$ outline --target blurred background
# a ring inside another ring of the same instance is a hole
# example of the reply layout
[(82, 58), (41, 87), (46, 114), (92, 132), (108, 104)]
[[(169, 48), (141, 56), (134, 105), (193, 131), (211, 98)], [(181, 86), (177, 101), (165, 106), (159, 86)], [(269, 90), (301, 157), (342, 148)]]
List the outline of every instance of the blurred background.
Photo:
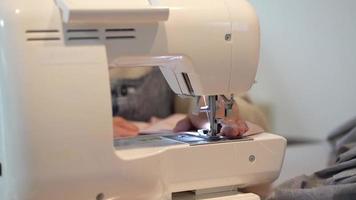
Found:
[(258, 82), (251, 91), (251, 95), (256, 103), (260, 105), (267, 111), (272, 128), (275, 133), (291, 138), (325, 139), (331, 130), (356, 114), (356, 0), (250, 0), (255, 7), (260, 18), (261, 28), (261, 49), (260, 66), (257, 78)]

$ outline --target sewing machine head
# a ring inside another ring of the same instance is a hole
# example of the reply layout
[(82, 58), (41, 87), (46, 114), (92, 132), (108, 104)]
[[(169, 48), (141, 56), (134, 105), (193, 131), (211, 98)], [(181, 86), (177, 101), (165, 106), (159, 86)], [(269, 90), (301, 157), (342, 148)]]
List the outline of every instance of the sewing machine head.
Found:
[(228, 114), (233, 96), (247, 91), (254, 83), (258, 63), (259, 41), (259, 27), (257, 17), (253, 9), (246, 0), (186, 0), (102, 0), (98, 1), (78, 0), (0, 0), (0, 128), (0, 199), (27, 200), (95, 199), (100, 200), (133, 199), (172, 199), (172, 193), (224, 186), (245, 186), (272, 181), (278, 177), (284, 154), (285, 140), (281, 137), (266, 133), (241, 141), (214, 144), (193, 142), (167, 137), (143, 137), (133, 141), (122, 140), (118, 148), (113, 149), (112, 132), (112, 120), (108, 68), (140, 66), (159, 66), (171, 89), (178, 95), (202, 97), (208, 95), (209, 105), (205, 111), (210, 112), (211, 136), (217, 133), (215, 114), (216, 96), (223, 96)]
[[(258, 63), (259, 51), (259, 26), (257, 17), (250, 5), (242, 1), (214, 2), (212, 6), (201, 1), (182, 2), (178, 1), (149, 1), (145, 0), (121, 3), (109, 1), (94, 1), (89, 4), (83, 0), (70, 1), (56, 0), (56, 4), (60, 8), (63, 24), (64, 35), (67, 45), (86, 45), (92, 39), (97, 38), (96, 44), (105, 44), (109, 67), (152, 66), (159, 66), (171, 88), (177, 95), (196, 96), (212, 96), (207, 98), (209, 109), (204, 112), (210, 112), (211, 136), (218, 132), (215, 117), (215, 100), (217, 95), (225, 95), (229, 98), (248, 91), (255, 81), (255, 77)], [(92, 30), (98, 30), (93, 34)]]

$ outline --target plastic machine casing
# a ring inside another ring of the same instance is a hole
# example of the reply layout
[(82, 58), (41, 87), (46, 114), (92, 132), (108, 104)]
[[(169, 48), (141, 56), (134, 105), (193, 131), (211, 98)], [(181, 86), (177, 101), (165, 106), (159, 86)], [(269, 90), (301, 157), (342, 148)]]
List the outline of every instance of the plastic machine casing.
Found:
[[(148, 66), (159, 65), (171, 88), (178, 94), (191, 95), (238, 94), (247, 91), (254, 83), (258, 62), (259, 40), (259, 28), (256, 13), (246, 0), (102, 0), (98, 1), (70, 0), (0, 0), (0, 160), (2, 171), (0, 178), (0, 199), (13, 200), (79, 200), (100, 199), (104, 195), (105, 199), (154, 200), (171, 198), (171, 193), (192, 190), (232, 185), (245, 186), (272, 181), (278, 177), (284, 156), (285, 138), (266, 133), (254, 136), (252, 140), (206, 145), (193, 146), (186, 144), (165, 145), (152, 148), (141, 148), (125, 150), (115, 149), (112, 140), (112, 116), (108, 67)], [(249, 159), (252, 154), (256, 160)]]

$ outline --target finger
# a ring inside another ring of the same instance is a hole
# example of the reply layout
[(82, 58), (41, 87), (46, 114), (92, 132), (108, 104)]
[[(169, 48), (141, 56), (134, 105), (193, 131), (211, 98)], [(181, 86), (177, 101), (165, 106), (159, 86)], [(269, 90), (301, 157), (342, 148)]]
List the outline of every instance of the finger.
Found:
[(235, 124), (231, 125), (223, 125), (221, 129), (220, 134), (227, 137), (228, 138), (229, 138), (233, 139), (241, 136), (241, 134), (239, 130), (237, 125)]
[(178, 122), (173, 130), (175, 132), (181, 132), (188, 131), (193, 129), (193, 126), (189, 118), (190, 117), (185, 117), (185, 118), (181, 120)]
[(126, 120), (124, 118), (120, 117), (113, 117), (113, 121), (118, 123), (122, 122), (126, 122)]
[(247, 124), (244, 120), (237, 120), (237, 124), (239, 129), (239, 131), (241, 134), (245, 134), (249, 129), (248, 125)]
[(224, 120), (222, 123), (221, 135), (223, 135), (229, 138), (236, 138), (240, 137), (245, 133), (248, 131), (248, 127), (244, 120)]
[(120, 127), (127, 130), (138, 132), (139, 130), (139, 128), (133, 124), (126, 120), (120, 117), (116, 117), (113, 119), (113, 123), (114, 127)]
[(120, 127), (114, 127), (114, 137), (115, 139), (129, 137), (133, 137), (138, 135), (138, 131), (130, 130)]

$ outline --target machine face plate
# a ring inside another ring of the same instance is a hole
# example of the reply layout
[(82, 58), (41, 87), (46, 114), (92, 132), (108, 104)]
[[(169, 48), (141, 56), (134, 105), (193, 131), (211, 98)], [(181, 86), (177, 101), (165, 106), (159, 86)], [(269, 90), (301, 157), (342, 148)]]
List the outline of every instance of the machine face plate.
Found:
[(213, 144), (222, 143), (235, 142), (248, 141), (252, 141), (253, 139), (249, 137), (246, 137), (234, 139), (228, 139), (224, 137), (220, 137), (217, 141), (216, 139), (212, 140), (209, 137), (201, 135), (196, 135), (190, 134), (186, 133), (188, 134), (182, 134), (174, 135), (162, 136), (176, 141), (187, 143), (192, 146), (201, 145)]
[(250, 137), (246, 137), (235, 139), (228, 139), (224, 137), (220, 136), (219, 139), (215, 139), (213, 140), (206, 136), (205, 135), (189, 133), (175, 134), (169, 133), (171, 134), (140, 135), (136, 137), (128, 138), (114, 139), (114, 146), (117, 150), (124, 149), (144, 148), (165, 147), (169, 146), (187, 144), (191, 146), (203, 145), (234, 142), (250, 141), (254, 140)]
[(159, 135), (141, 135), (143, 136), (139, 136), (130, 138), (114, 139), (114, 147), (117, 149), (124, 149), (143, 148), (161, 147), (184, 144), (183, 143), (178, 141), (163, 137)]

